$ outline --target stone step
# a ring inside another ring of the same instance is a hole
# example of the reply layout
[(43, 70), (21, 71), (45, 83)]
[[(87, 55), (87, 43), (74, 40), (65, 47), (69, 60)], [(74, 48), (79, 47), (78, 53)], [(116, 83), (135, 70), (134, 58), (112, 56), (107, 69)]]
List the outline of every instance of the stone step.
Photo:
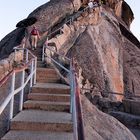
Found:
[(0, 140), (73, 140), (73, 133), (63, 132), (53, 132), (39, 131), (40, 132), (36, 131), (25, 131), (21, 130), (19, 131), (10, 131)]
[(60, 76), (58, 75), (54, 69), (48, 68), (38, 68), (37, 71), (37, 82), (42, 83), (56, 83), (61, 82)]
[(42, 56), (42, 51), (36, 50), (35, 51), (34, 49), (33, 54), (36, 55)]
[(70, 94), (70, 86), (64, 84), (52, 83), (38, 83), (32, 87), (32, 93), (44, 93), (59, 94)]
[(38, 93), (34, 94), (36, 93), (31, 93), (29, 94), (28, 95), (28, 99), (31, 100), (42, 101), (46, 101), (61, 102), (69, 102), (70, 100), (70, 95), (64, 94), (50, 94)]
[(34, 55), (42, 57), (42, 52), (41, 52), (37, 51), (39, 52), (33, 52)]
[(40, 51), (41, 52), (43, 48), (41, 47), (37, 47), (36, 50), (32, 50), (32, 48), (27, 48), (32, 52)]
[(42, 57), (41, 56), (37, 56), (37, 61), (42, 61)]
[[(38, 59), (38, 57), (41, 58), (42, 58), (42, 54), (38, 54), (34, 53), (32, 54), (35, 55)], [(29, 59), (33, 58), (31, 57), (33, 56), (29, 56)]]
[[(41, 61), (42, 58), (43, 57), (41, 55), (37, 54), (34, 55), (38, 58), (41, 58), (39, 61)], [(38, 60), (39, 59), (37, 59), (37, 60)]]
[[(42, 73), (40, 72), (41, 73), (37, 74), (38, 79), (40, 77), (41, 78), (45, 78), (43, 79), (48, 78), (59, 78), (60, 79), (59, 75), (55, 74), (51, 74), (43, 72)], [(44, 74), (44, 75), (43, 76), (43, 74)]]
[(32, 53), (35, 54), (40, 54), (41, 56), (42, 52), (42, 49), (39, 49), (39, 48), (35, 50), (32, 50)]
[(46, 67), (46, 64), (45, 63), (41, 61), (37, 61), (37, 67), (43, 67), (41, 68)]
[(41, 101), (37, 101), (29, 100), (25, 102), (24, 105), (24, 109), (33, 109), (42, 110), (53, 111), (68, 112), (69, 112), (70, 108), (70, 103), (68, 102), (55, 102)]
[(22, 130), (41, 131), (58, 132), (72, 132), (72, 126), (71, 117), (72, 117), (70, 113), (62, 112), (52, 112), (40, 110), (24, 110), (18, 114), (12, 119), (11, 124), (11, 130)]
[(60, 83), (61, 81), (61, 79), (56, 77), (50, 77), (52, 78), (48, 77), (38, 77), (37, 75), (37, 82), (42, 83)]
[(53, 75), (51, 76), (56, 75), (57, 75), (57, 73), (55, 69), (51, 68), (37, 68), (37, 75), (41, 76), (46, 75), (44, 76), (48, 75), (46, 76)]
[(117, 119), (122, 123), (127, 126), (136, 127), (140, 128), (140, 116), (138, 116), (131, 114), (117, 111), (113, 111), (109, 113), (111, 115)]

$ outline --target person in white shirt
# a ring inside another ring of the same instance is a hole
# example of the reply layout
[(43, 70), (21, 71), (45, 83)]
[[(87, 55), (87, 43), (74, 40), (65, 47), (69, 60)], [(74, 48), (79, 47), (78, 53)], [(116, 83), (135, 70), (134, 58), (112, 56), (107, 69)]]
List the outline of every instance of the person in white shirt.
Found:
[(88, 4), (88, 6), (91, 10), (92, 9), (94, 5), (93, 6), (93, 2), (94, 1), (90, 0)]

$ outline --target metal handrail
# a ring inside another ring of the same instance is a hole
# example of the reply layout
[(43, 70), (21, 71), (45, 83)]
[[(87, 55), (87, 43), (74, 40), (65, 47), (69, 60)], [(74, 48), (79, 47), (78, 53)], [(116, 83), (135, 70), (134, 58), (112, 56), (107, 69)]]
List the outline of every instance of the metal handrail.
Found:
[(56, 64), (63, 69), (68, 73), (71, 71), (66, 68), (61, 64), (51, 57), (50, 57), (45, 54), (46, 57), (50, 59)]
[[(103, 93), (114, 94), (124, 96), (124, 93), (120, 93), (111, 91), (107, 91), (103, 89), (104, 90), (100, 90), (96, 89), (96, 91)], [(80, 88), (83, 90), (91, 91), (91, 93), (94, 89), (93, 88), (89, 89), (91, 88)]]
[[(126, 98), (140, 98), (140, 96), (136, 95), (132, 92), (128, 93), (122, 92), (124, 93), (115, 92), (111, 91), (107, 91), (103, 89), (104, 90), (98, 90), (96, 89), (97, 92), (101, 92), (101, 94), (107, 93), (109, 95), (117, 95), (122, 96)], [(92, 92), (94, 89), (85, 88), (81, 88), (81, 90), (90, 91)]]
[[(79, 11), (73, 16), (66, 20), (63, 25), (54, 31), (47, 35), (49, 37), (53, 34), (59, 31), (63, 28), (64, 24), (70, 23), (71, 24), (74, 20), (74, 19), (78, 18), (77, 14), (78, 15), (80, 16), (83, 12), (86, 12), (84, 11), (88, 10), (89, 6), (86, 7), (80, 11)], [(97, 7), (99, 7), (99, 6), (96, 2), (96, 5), (94, 2), (93, 9)], [(75, 18), (74, 17), (75, 15)]]
[(80, 94), (80, 90), (79, 88), (77, 79), (76, 74), (74, 62), (74, 60), (72, 60), (71, 63), (71, 69), (72, 67), (71, 71), (72, 79), (73, 94), (71, 98), (72, 98), (71, 100), (73, 108), (72, 106), (72, 113), (74, 124), (73, 128), (74, 130), (74, 140), (85, 140), (84, 130), (83, 121), (82, 110), (81, 103)]
[(42, 57), (42, 61), (44, 61), (45, 50), (46, 48), (50, 51), (64, 58), (70, 62), (71, 60), (71, 59), (55, 51), (47, 46), (47, 44), (44, 44), (43, 46)]
[[(43, 55), (48, 58), (50, 59), (57, 65), (63, 69), (68, 73), (70, 81), (71, 96), (70, 103), (70, 112), (72, 115), (72, 119), (74, 123), (73, 127), (74, 133), (74, 140), (84, 140), (84, 134), (83, 127), (81, 127), (83, 125), (82, 120), (79, 119), (83, 118), (81, 117), (82, 113), (81, 115), (81, 109), (78, 107), (81, 107), (80, 98), (79, 100), (80, 93), (76, 90), (78, 89), (78, 85), (76, 80), (75, 71), (73, 64), (73, 61), (70, 59), (60, 54), (53, 50), (48, 47), (44, 46), (44, 49), (47, 49), (52, 52), (55, 53), (60, 56), (68, 60), (69, 60), (70, 65), (70, 69), (65, 68), (65, 67), (50, 56), (47, 56), (47, 54), (45, 54), (45, 50), (43, 51)], [(80, 131), (78, 130), (81, 128), (83, 128)], [(82, 135), (80, 134), (81, 132), (82, 134)], [(79, 116), (80, 114), (80, 118)], [(80, 121), (80, 123), (78, 122)], [(79, 126), (80, 124), (81, 126)]]
[[(74, 140), (83, 140), (85, 139), (84, 134), (82, 119), (81, 108), (80, 95), (78, 88), (78, 84), (76, 79), (75, 72), (73, 64), (73, 61), (69, 58), (60, 54), (57, 52), (48, 47), (47, 44), (44, 44), (43, 46), (42, 57), (42, 61), (44, 61), (46, 56), (48, 58), (51, 60), (57, 65), (63, 69), (69, 74), (70, 82), (71, 92), (70, 109), (70, 113), (72, 113), (72, 119), (74, 123), (73, 129), (74, 131)], [(52, 52), (64, 58), (69, 61), (70, 65), (70, 70), (69, 70), (50, 56), (47, 56), (45, 52), (46, 50), (47, 49)], [(68, 24), (66, 23), (70, 22), (70, 25), (74, 19), (74, 17), (72, 17), (66, 21), (63, 25), (63, 26), (59, 28), (47, 35), (48, 37), (57, 32), (63, 28), (64, 24)], [(81, 11), (77, 12), (77, 15), (82, 13), (90, 7), (87, 7), (85, 8)], [(96, 6), (92, 7), (94, 8), (98, 7)], [(79, 135), (79, 133), (82, 133), (82, 135)], [(79, 124), (81, 125), (79, 128)], [(80, 123), (78, 121), (79, 119)], [(78, 130), (81, 129), (81, 131)], [(80, 118), (79, 116), (80, 114)]]
[[(16, 52), (18, 50), (23, 50), (23, 54), (25, 50), (26, 52), (26, 56), (27, 58), (29, 54), (33, 57), (29, 60), (28, 58), (24, 66), (20, 68), (14, 69), (5, 77), (0, 81), (0, 86), (1, 86), (5, 83), (7, 82), (10, 77), (11, 76), (12, 76), (11, 83), (11, 89), (8, 95), (1, 105), (0, 106), (0, 114), (1, 114), (9, 103), (10, 103), (10, 114), (9, 119), (10, 121), (13, 117), (13, 112), (14, 100), (14, 96), (20, 92), (20, 100), (19, 109), (21, 112), (23, 105), (23, 101), (24, 89), (30, 80), (30, 87), (32, 87), (36, 82), (36, 66), (37, 60), (36, 56), (33, 55), (28, 49), (20, 48), (14, 48)], [(18, 73), (21, 72), (21, 81), (19, 81), (21, 84), (19, 88), (15, 89), (15, 82), (16, 74)], [(25, 79), (25, 70), (27, 69), (30, 68), (30, 73), (26, 79), (26, 82)]]

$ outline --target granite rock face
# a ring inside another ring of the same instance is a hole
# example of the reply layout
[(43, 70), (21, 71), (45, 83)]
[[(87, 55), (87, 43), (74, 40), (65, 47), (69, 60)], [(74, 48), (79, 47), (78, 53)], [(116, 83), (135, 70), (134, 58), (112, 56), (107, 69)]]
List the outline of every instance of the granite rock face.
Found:
[[(54, 25), (56, 25), (66, 18), (67, 16), (71, 14), (75, 11), (75, 12), (83, 5), (87, 5), (88, 0), (51, 0), (51, 1), (39, 7), (32, 12), (28, 17), (36, 17), (38, 21), (35, 24), (39, 30), (41, 35), (44, 35), (49, 30), (50, 32)], [(31, 30), (31, 27), (27, 27), (25, 30), (25, 28), (18, 28), (14, 30), (6, 36), (0, 41), (0, 59), (7, 57), (13, 50), (14, 47), (20, 44), (22, 40), (24, 37), (25, 36), (29, 38), (29, 34)], [(108, 7), (112, 8), (117, 16), (123, 20), (124, 20), (127, 26), (130, 26), (130, 24), (134, 18), (133, 12), (132, 11), (128, 4), (126, 2), (119, 0), (107, 0), (107, 3)], [(26, 29), (26, 33), (25, 32)]]
[[(47, 43), (53, 43), (57, 49), (57, 51), (63, 55), (70, 57), (74, 59), (77, 65), (76, 70), (78, 77), (78, 81), (81, 88), (87, 88), (92, 89), (94, 95), (100, 95), (102, 91), (111, 92), (115, 92), (120, 93), (129, 92), (139, 94), (140, 86), (139, 84), (140, 80), (140, 52), (139, 48), (140, 44), (138, 40), (132, 41), (133, 35), (134, 34), (130, 33), (129, 26), (133, 19), (133, 13), (128, 5), (124, 1), (118, 0), (108, 0), (105, 5), (102, 6), (90, 11), (86, 11), (82, 14), (70, 24), (66, 24), (63, 26), (62, 33), (52, 37)], [(83, 110), (85, 123), (85, 129), (88, 140), (93, 139), (93, 137), (98, 140), (120, 140), (135, 140), (135, 138), (128, 129), (112, 117), (103, 113), (96, 109), (96, 107), (89, 103), (85, 97), (82, 97)], [(87, 0), (51, 0), (51, 1), (39, 7), (32, 12), (28, 17), (36, 17), (37, 19), (36, 25), (40, 32), (41, 36), (46, 36), (48, 31), (49, 33), (55, 30), (63, 25), (65, 20), (72, 14), (75, 14), (78, 9), (83, 7), (83, 6), (87, 5)], [(0, 59), (1, 59), (7, 56), (13, 51), (13, 47), (17, 46), (22, 42), (24, 37), (30, 38), (29, 35), (32, 27), (25, 28), (18, 28), (5, 37), (0, 43)], [(121, 101), (124, 96), (113, 95), (107, 94), (106, 96), (113, 100)], [(124, 30), (120, 29), (120, 26), (125, 28), (127, 34), (123, 34)]]
[(139, 96), (140, 94), (140, 84), (139, 86), (140, 80), (140, 49), (133, 44), (131, 43), (133, 42), (131, 42), (125, 38), (124, 39), (124, 47), (123, 45), (124, 49), (123, 52), (124, 56), (123, 54), (124, 68), (124, 78), (123, 76), (124, 80), (124, 89), (126, 93), (129, 93), (134, 94)]
[[(51, 28), (55, 25), (57, 25), (57, 23), (61, 22), (61, 20), (65, 19), (65, 17), (71, 14), (75, 11), (75, 8), (72, 1), (68, 0), (51, 0), (51, 1), (39, 7), (32, 12), (28, 17), (35, 17), (37, 18), (37, 22), (35, 24), (39, 31), (41, 36), (45, 34), (43, 33), (47, 33), (45, 32), (52, 29)], [(7, 57), (13, 50), (14, 47), (20, 45), (20, 44), (25, 36), (29, 38), (30, 32), (32, 27), (28, 27), (25, 29), (26, 28), (18, 28), (13, 31), (3, 38), (0, 43), (0, 59)], [(75, 1), (74, 3), (76, 3)], [(26, 29), (26, 33), (25, 32)], [(79, 6), (80, 8), (80, 5)]]
[[(121, 45), (119, 44), (122, 44), (122, 38), (117, 21), (118, 20), (112, 19), (111, 20), (111, 16), (108, 18), (109, 14), (108, 12), (108, 16), (106, 15), (99, 17), (96, 24), (88, 25), (85, 30), (80, 36), (75, 43), (71, 54), (73, 55), (74, 54), (75, 59), (78, 64), (79, 68), (83, 69), (82, 70), (82, 76), (87, 78), (90, 83), (92, 83), (92, 87), (95, 88), (95, 87), (102, 90), (118, 92), (119, 93), (123, 93), (124, 84), (123, 83), (123, 65), (122, 67), (123, 61), (123, 49)], [(118, 100), (122, 98), (117, 96)], [(82, 84), (83, 82), (84, 84), (85, 78), (84, 77)], [(108, 21), (109, 18), (110, 20)]]
[(0, 42), (0, 60), (7, 57), (13, 52), (13, 48), (21, 44), (22, 40), (24, 37), (25, 32), (25, 28), (20, 29), (19, 27), (18, 29), (16, 29), (4, 37)]
[(16, 64), (20, 64), (23, 59), (23, 53), (20, 51), (19, 51), (15, 53), (11, 53), (8, 58), (6, 58), (0, 61), (0, 79), (1, 81), (3, 77), (4, 78), (10, 71), (12, 71), (14, 65)]
[(136, 140), (135, 136), (133, 136), (131, 132), (122, 124), (119, 122), (114, 118), (100, 111), (94, 106), (83, 96), (82, 97), (83, 116), (84, 124), (85, 136), (86, 140), (93, 140), (93, 137), (96, 140)]

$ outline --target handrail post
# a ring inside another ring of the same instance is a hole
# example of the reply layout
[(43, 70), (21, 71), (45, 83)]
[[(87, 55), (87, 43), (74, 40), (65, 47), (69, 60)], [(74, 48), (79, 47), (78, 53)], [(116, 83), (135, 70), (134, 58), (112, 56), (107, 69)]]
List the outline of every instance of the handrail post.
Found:
[(29, 53), (27, 48), (26, 51), (26, 63), (28, 63), (29, 58), (28, 60), (29, 56)]
[(36, 76), (37, 64), (37, 57), (35, 57), (34, 62), (34, 68), (35, 72), (34, 75), (34, 84), (36, 84)]
[(43, 44), (43, 48), (42, 52), (43, 50), (42, 55), (42, 60), (44, 63), (45, 58), (45, 54), (44, 56), (45, 50), (45, 46)]
[(73, 22), (74, 21), (74, 17), (71, 17), (71, 21)]
[(13, 118), (13, 114), (14, 102), (14, 97), (15, 83), (15, 71), (12, 76), (11, 83), (11, 91), (12, 97), (10, 101), (10, 112), (9, 119), (11, 120)]
[(78, 124), (77, 120), (78, 122), (77, 118), (78, 120), (77, 115), (77, 109), (76, 96), (76, 87), (75, 76), (73, 73), (74, 78), (73, 76), (73, 86), (74, 90), (73, 93), (74, 91), (73, 96), (73, 111), (72, 115), (74, 123), (73, 130), (74, 128), (74, 139), (78, 140)]
[[(23, 88), (20, 93), (20, 98), (19, 111), (22, 111), (23, 105), (23, 100), (24, 88)], [(25, 70), (22, 71), (21, 80), (21, 87), (24, 83), (25, 75)]]
[(72, 23), (72, 19), (70, 19), (70, 26)]
[(74, 92), (73, 81), (72, 74), (72, 70), (70, 70), (70, 84), (71, 90), (71, 94), (70, 107), (70, 113), (74, 112), (73, 111), (73, 100), (74, 96), (73, 98), (74, 94), (73, 96)]
[(30, 81), (30, 87), (34, 86), (33, 85), (33, 59), (31, 62), (30, 74), (32, 75)]

